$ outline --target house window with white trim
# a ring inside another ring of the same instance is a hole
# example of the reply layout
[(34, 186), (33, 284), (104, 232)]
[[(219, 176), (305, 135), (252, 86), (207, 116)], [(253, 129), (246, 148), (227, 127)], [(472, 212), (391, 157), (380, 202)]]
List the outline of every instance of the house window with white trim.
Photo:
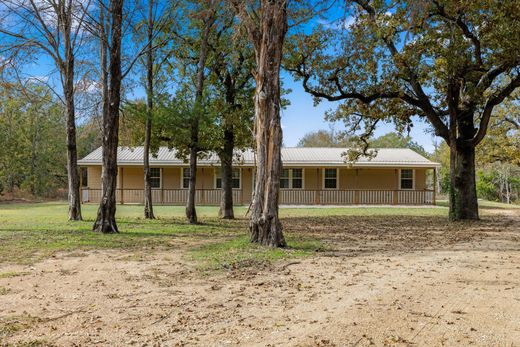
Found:
[(293, 169), (283, 169), (282, 174), (280, 178), (280, 188), (285, 189), (303, 189), (303, 169), (299, 168), (295, 168)]
[(182, 188), (184, 189), (188, 189), (189, 187), (189, 183), (191, 175), (190, 174), (190, 168), (183, 168), (182, 171)]
[[(241, 172), (240, 168), (233, 168), (232, 171), (232, 188), (235, 189), (240, 189), (241, 185)], [(222, 187), (222, 172), (221, 168), (215, 168), (215, 185), (216, 189), (221, 189)]]
[(324, 169), (324, 188), (327, 189), (337, 189), (337, 175), (338, 173), (336, 168), (328, 168)]
[(151, 188), (158, 189), (162, 188), (161, 187), (161, 169), (159, 168), (150, 168), (150, 182)]
[(400, 189), (405, 190), (410, 190), (414, 188), (414, 170), (412, 169), (401, 169), (400, 172)]

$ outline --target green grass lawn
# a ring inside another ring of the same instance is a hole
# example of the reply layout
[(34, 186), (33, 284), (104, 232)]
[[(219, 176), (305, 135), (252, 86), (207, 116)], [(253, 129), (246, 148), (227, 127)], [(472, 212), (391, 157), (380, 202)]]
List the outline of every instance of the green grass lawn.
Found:
[[(155, 206), (155, 212), (158, 219), (151, 221), (142, 219), (143, 207), (138, 205), (117, 205), (117, 217), (120, 234), (105, 235), (92, 232), (91, 228), (96, 214), (97, 206), (92, 204), (83, 205), (83, 222), (67, 222), (67, 205), (62, 202), (18, 204), (0, 204), (0, 263), (29, 263), (50, 256), (58, 251), (74, 251), (98, 249), (120, 249), (149, 252), (155, 249), (175, 249), (180, 238), (198, 241), (199, 246), (194, 247), (191, 252), (193, 259), (205, 263), (208, 268), (217, 267), (235, 267), (252, 259), (256, 261), (270, 261), (287, 257), (308, 255), (321, 247), (320, 241), (305, 239), (296, 234), (286, 234), (290, 249), (284, 250), (270, 250), (250, 244), (247, 237), (247, 226), (246, 207), (237, 207), (234, 212), (238, 220), (230, 221), (221, 220), (217, 218), (218, 207), (197, 207), (200, 225), (191, 225), (185, 222), (184, 207), (178, 206)], [(447, 207), (425, 208), (362, 207), (338, 208), (311, 208), (281, 208), (280, 213), (282, 218), (301, 217), (316, 217), (319, 224), (319, 217), (345, 216), (447, 216)], [(503, 208), (501, 204), (492, 203), (489, 208)]]

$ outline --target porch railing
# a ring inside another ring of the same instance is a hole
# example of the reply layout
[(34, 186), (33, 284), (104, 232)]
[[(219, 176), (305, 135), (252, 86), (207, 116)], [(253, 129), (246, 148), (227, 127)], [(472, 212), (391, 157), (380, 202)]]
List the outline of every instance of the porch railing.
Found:
[[(177, 205), (183, 205), (186, 203), (188, 196), (188, 190), (184, 189), (152, 189), (152, 202), (156, 204)], [(144, 203), (144, 189), (116, 189), (116, 199), (117, 203), (140, 204)], [(196, 192), (196, 204), (201, 205), (219, 205), (221, 197), (221, 189), (198, 189)], [(98, 189), (83, 188), (82, 195), (83, 202), (90, 202), (97, 203), (101, 200), (102, 190)], [(233, 200), (238, 204), (242, 204), (242, 192), (239, 190), (233, 190)]]
[[(279, 203), (283, 205), (405, 205), (429, 205), (434, 204), (434, 190), (312, 190), (290, 189), (280, 189)], [(185, 205), (189, 191), (185, 189), (152, 189), (152, 199), (155, 204), (176, 205)], [(119, 203), (142, 204), (144, 200), (144, 189), (117, 189), (115, 200)], [(219, 205), (222, 193), (221, 189), (197, 189), (196, 194), (196, 205)], [(101, 189), (82, 188), (82, 202), (98, 203), (101, 198)], [(244, 196), (241, 190), (233, 190), (233, 200), (237, 205), (250, 203), (250, 196)]]

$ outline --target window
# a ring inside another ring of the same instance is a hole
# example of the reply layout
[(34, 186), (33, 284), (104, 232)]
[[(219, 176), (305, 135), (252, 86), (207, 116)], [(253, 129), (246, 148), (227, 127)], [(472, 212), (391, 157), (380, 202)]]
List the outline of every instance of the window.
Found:
[(82, 187), (84, 188), (88, 187), (88, 169), (86, 168), (81, 168), (81, 177)]
[(292, 176), (292, 181), (291, 179), (292, 184), (291, 188), (296, 189), (302, 189), (303, 187), (303, 169), (293, 169), (291, 170)]
[(155, 188), (156, 189), (161, 188), (161, 169), (159, 168), (150, 168), (150, 180), (151, 188)]
[(280, 188), (289, 188), (289, 180), (290, 176), (289, 169), (283, 169), (282, 174), (280, 178)]
[(327, 189), (336, 189), (337, 187), (337, 169), (333, 168), (328, 168), (330, 169), (324, 169), (324, 188)]
[[(241, 185), (240, 178), (241, 180), (241, 172), (240, 168), (233, 168), (232, 171), (232, 188), (235, 189), (240, 189)], [(216, 189), (221, 189), (222, 187), (222, 173), (221, 168), (215, 168), (215, 185)]]
[(282, 174), (280, 178), (280, 188), (291, 189), (303, 189), (303, 169), (283, 169)]
[(183, 168), (182, 171), (182, 188), (187, 189), (189, 188), (190, 172), (190, 168)]
[(401, 169), (400, 172), (400, 189), (413, 189), (414, 187), (414, 170), (410, 169)]

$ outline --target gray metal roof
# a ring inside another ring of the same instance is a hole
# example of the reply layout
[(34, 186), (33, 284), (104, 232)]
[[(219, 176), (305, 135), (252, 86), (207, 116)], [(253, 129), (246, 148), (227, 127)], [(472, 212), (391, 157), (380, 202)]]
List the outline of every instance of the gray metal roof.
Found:
[[(351, 165), (355, 167), (427, 167), (431, 168), (440, 166), (440, 164), (431, 161), (411, 149), (403, 148), (387, 148), (377, 149), (377, 155), (371, 158), (361, 157), (354, 163), (347, 162), (345, 156), (346, 148), (331, 148), (289, 147), (282, 149), (282, 161), (285, 166), (346, 166)], [(150, 156), (150, 165), (155, 166), (186, 166), (187, 162), (176, 157), (177, 150), (161, 147), (156, 156)], [(118, 165), (131, 166), (138, 166), (143, 165), (143, 147), (118, 147)], [(254, 166), (255, 157), (252, 150), (236, 151), (235, 165), (246, 166)], [(79, 165), (102, 165), (102, 151), (100, 147), (79, 161)], [(212, 152), (199, 159), (198, 164), (202, 166), (210, 166), (219, 164), (218, 156)]]

